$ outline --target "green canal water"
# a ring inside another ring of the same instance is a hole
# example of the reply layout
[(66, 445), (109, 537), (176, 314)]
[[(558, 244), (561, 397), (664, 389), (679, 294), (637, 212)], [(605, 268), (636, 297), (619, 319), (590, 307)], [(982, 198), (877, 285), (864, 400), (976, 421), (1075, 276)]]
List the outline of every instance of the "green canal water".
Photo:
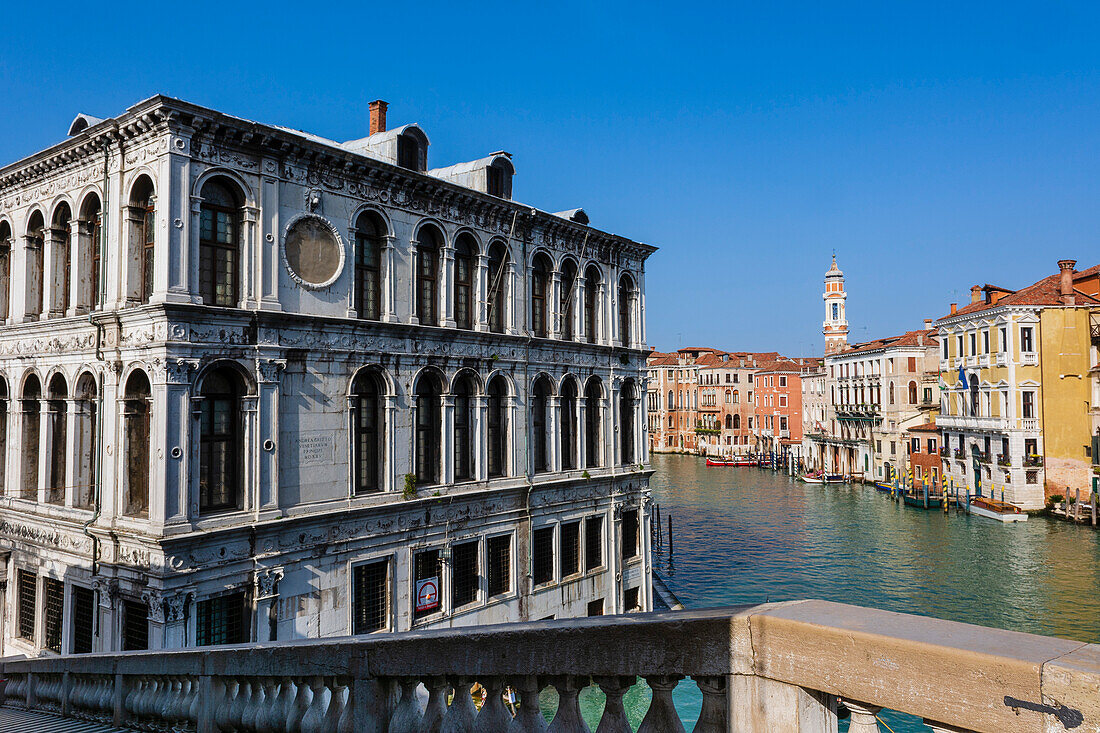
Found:
[[(654, 455), (651, 490), (664, 518), (673, 520), (673, 551), (654, 556), (656, 569), (687, 608), (817, 598), (1089, 642), (1100, 642), (1100, 531), (1042, 518), (1006, 525), (991, 520), (899, 506), (871, 486), (813, 486), (761, 468), (707, 468), (703, 459), (678, 455)], [(676, 692), (677, 707), (689, 732), (699, 711), (699, 695), (693, 684), (681, 683)], [(915, 718), (886, 713), (882, 717), (896, 733), (928, 732)]]

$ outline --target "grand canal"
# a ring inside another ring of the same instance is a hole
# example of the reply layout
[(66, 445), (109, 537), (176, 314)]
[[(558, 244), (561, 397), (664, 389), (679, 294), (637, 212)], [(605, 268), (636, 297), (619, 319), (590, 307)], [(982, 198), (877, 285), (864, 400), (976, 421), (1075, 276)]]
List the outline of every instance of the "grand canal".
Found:
[[(699, 457), (655, 454), (652, 492), (664, 518), (673, 517), (672, 551), (655, 556), (655, 567), (688, 609), (811, 597), (1092, 642), (1100, 642), (1100, 532), (1038, 517), (1015, 525), (900, 506), (871, 487), (810, 485), (767, 470), (751, 468), (708, 468)], [(689, 731), (699, 702), (693, 685), (683, 684), (677, 689), (678, 707)], [(887, 713), (884, 718), (895, 732), (929, 731), (913, 719)]]

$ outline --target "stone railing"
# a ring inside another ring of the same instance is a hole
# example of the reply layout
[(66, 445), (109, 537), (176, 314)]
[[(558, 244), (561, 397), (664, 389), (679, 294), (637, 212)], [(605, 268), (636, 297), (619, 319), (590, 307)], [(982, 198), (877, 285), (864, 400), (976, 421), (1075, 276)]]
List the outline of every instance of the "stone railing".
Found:
[[(638, 733), (675, 733), (683, 730), (671, 692), (682, 679), (697, 687), (701, 708), (694, 732), (835, 733), (840, 705), (851, 713), (851, 733), (877, 733), (877, 713), (884, 707), (922, 717), (932, 730), (994, 732), (1096, 730), (1100, 723), (1100, 646), (819, 601), (798, 601), (749, 607), (542, 622), (359, 637), (182, 650), (9, 660), (3, 666), (5, 704), (146, 730), (174, 730), (318, 733), (501, 732), (548, 731), (537, 702), (540, 689), (552, 685), (560, 695), (549, 731), (567, 733), (589, 731), (581, 716), (578, 692), (594, 683), (607, 695), (597, 731), (629, 732), (623, 694), (643, 677), (653, 694)], [(517, 693), (515, 714), (500, 693), (507, 686)]]

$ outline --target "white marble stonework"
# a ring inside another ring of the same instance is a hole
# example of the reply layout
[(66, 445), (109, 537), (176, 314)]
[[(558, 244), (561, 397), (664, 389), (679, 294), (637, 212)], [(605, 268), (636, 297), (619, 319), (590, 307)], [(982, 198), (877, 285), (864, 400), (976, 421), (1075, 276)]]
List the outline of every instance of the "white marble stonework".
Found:
[[(226, 629), (225, 613), (210, 615), (212, 597), (242, 598), (246, 642), (353, 633), (356, 565), (386, 560), (383, 630), (456, 626), (651, 609), (645, 379), (645, 262), (655, 248), (588, 227), (586, 217), (551, 214), (511, 201), (511, 162), (498, 153), (461, 166), (428, 170), (428, 137), (414, 124), (347, 143), (252, 122), (158, 95), (110, 120), (78, 117), (67, 140), (0, 170), (0, 267), (9, 252), (9, 269), (0, 275), (0, 407), (0, 559), (7, 555), (0, 655), (74, 650), (90, 636), (93, 651), (118, 651), (141, 623), (150, 649), (183, 647)], [(426, 548), (442, 552), (441, 608), (414, 620), (414, 554)], [(359, 384), (374, 384), (374, 485), (357, 492)], [(371, 315), (357, 298), (357, 226), (375, 226), (378, 310)], [(477, 540), (474, 599), (454, 608), (452, 548)], [(434, 326), (421, 323), (420, 246), (436, 235)], [(470, 246), (470, 328), (458, 328), (456, 252)], [(508, 536), (505, 592), (489, 597), (489, 537)], [(229, 267), (210, 244), (202, 223), (219, 204), (228, 224)], [(554, 528), (549, 581), (534, 585), (535, 530)], [(534, 321), (535, 258), (548, 262), (545, 338)], [(567, 575), (562, 525), (581, 519), (578, 572)], [(502, 415), (502, 471), (489, 476), (490, 422)], [(418, 388), (438, 383), (436, 396), (420, 399), (433, 441), (417, 443)], [(468, 436), (470, 476), (456, 481), (460, 436)], [(624, 551), (623, 530), (639, 512), (637, 552)], [(436, 479), (415, 483), (421, 453), (430, 457)], [(585, 519), (603, 517), (599, 540), (586, 547)], [(536, 471), (535, 439), (546, 440), (546, 468)], [(503, 198), (486, 192), (493, 177), (505, 176)], [(568, 265), (581, 274), (571, 289), (561, 278)], [(83, 613), (89, 589), (98, 613)], [(535, 383), (549, 396), (536, 409)], [(495, 331), (489, 301), (502, 312)], [(224, 502), (214, 484), (232, 488)], [(404, 143), (420, 146), (402, 160)], [(573, 339), (562, 339), (568, 317)]]

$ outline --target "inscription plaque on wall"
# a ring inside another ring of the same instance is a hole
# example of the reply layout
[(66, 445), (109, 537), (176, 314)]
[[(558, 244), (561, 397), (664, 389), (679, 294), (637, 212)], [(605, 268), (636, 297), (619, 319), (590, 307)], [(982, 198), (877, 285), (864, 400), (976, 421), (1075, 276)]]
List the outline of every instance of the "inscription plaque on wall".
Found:
[(335, 230), (329, 222), (317, 216), (304, 216), (291, 222), (287, 229), (284, 241), (284, 257), (287, 267), (296, 280), (305, 286), (315, 288), (327, 286), (335, 280), (341, 270), (343, 258), (343, 249)]
[(332, 465), (335, 460), (335, 436), (330, 432), (304, 432), (297, 437), (298, 449), (298, 466)]

